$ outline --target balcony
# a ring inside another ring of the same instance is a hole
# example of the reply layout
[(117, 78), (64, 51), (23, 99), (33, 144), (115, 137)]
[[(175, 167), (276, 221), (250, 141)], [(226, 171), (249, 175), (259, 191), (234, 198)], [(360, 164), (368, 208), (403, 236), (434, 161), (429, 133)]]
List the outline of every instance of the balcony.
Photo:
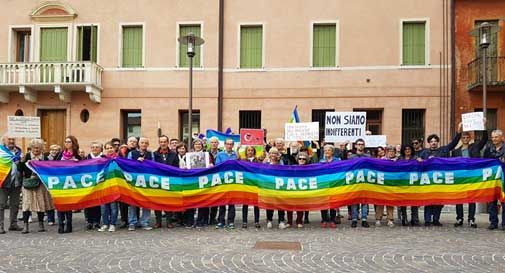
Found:
[(18, 92), (24, 95), (25, 100), (35, 103), (37, 102), (37, 95), (39, 91), (48, 91), (57, 93), (61, 101), (71, 102), (71, 92), (85, 92), (89, 94), (90, 100), (96, 103), (100, 103), (102, 87), (101, 80), (103, 68), (95, 63), (89, 62), (72, 62), (58, 63), (49, 62), (45, 63), (20, 63), (0, 64), (0, 102), (5, 103), (9, 103), (9, 92)]
[[(492, 92), (493, 91), (505, 91), (505, 57), (486, 57), (487, 81), (487, 90)], [(468, 75), (469, 83), (467, 87), (469, 91), (481, 91), (483, 79), (482, 78), (482, 64), (483, 58), (479, 57), (468, 64)]]

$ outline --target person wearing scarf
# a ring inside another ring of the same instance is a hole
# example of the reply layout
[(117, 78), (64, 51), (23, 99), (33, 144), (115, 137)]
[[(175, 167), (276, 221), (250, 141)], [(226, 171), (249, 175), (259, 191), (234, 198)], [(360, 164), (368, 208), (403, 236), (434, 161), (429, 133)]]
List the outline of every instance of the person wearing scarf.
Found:
[(9, 199), (10, 217), (10, 222), (9, 231), (19, 231), (23, 230), (17, 225), (17, 216), (19, 208), (19, 204), (21, 188), (21, 183), (18, 169), (18, 165), (22, 156), (21, 149), (15, 145), (15, 138), (10, 138), (5, 135), (2, 139), (3, 145), (0, 145), (0, 148), (4, 154), (8, 155), (12, 162), (11, 169), (0, 190), (0, 234), (5, 234), (4, 225), (4, 217), (5, 207)]

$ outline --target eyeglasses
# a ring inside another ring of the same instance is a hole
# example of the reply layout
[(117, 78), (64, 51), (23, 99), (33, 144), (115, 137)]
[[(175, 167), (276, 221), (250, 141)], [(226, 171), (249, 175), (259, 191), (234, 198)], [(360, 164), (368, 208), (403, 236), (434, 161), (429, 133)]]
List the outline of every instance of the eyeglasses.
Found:
[(120, 143), (113, 143), (114, 146), (120, 146)]
[(356, 143), (356, 145), (360, 146), (364, 145), (364, 143)]
[(300, 158), (297, 160), (301, 160), (306, 161), (308, 159), (304, 158)]
[(63, 143), (72, 143), (72, 141), (66, 141)]
[(418, 142), (412, 142), (413, 145), (418, 145), (420, 143)]

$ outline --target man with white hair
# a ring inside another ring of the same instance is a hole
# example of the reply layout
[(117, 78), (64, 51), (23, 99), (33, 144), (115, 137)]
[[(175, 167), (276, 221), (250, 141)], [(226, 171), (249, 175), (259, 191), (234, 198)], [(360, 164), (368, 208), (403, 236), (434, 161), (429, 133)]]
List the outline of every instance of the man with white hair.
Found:
[[(505, 163), (505, 143), (503, 137), (503, 130), (494, 130), (491, 135), (491, 139), (492, 143), (485, 149), (484, 154), (484, 158), (494, 158), (499, 160), (503, 163)], [(498, 215), (497, 200), (488, 203), (488, 208), (489, 218), (490, 224), (488, 228), (489, 230), (493, 230), (498, 228), (498, 221), (499, 223)], [(505, 221), (504, 223), (505, 215), (505, 203), (501, 203), (502, 207), (502, 229), (505, 230)]]
[(5, 179), (1, 188), (0, 189), (0, 234), (5, 234), (4, 225), (4, 214), (7, 201), (9, 199), (10, 217), (10, 222), (9, 231), (21, 231), (22, 229), (17, 224), (17, 216), (19, 208), (21, 185), (21, 181), (18, 169), (18, 164), (23, 155), (20, 148), (15, 145), (15, 138), (11, 138), (5, 135), (2, 139), (2, 145), (0, 145), (1, 152), (9, 156), (12, 160), (11, 170)]

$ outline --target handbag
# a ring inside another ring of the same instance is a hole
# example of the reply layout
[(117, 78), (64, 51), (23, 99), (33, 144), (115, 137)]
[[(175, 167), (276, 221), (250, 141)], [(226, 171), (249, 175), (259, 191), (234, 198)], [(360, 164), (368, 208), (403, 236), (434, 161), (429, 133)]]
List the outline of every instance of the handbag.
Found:
[(38, 187), (39, 187), (40, 183), (40, 179), (37, 177), (32, 177), (30, 178), (24, 178), (23, 181), (22, 186), (26, 189), (34, 189)]

